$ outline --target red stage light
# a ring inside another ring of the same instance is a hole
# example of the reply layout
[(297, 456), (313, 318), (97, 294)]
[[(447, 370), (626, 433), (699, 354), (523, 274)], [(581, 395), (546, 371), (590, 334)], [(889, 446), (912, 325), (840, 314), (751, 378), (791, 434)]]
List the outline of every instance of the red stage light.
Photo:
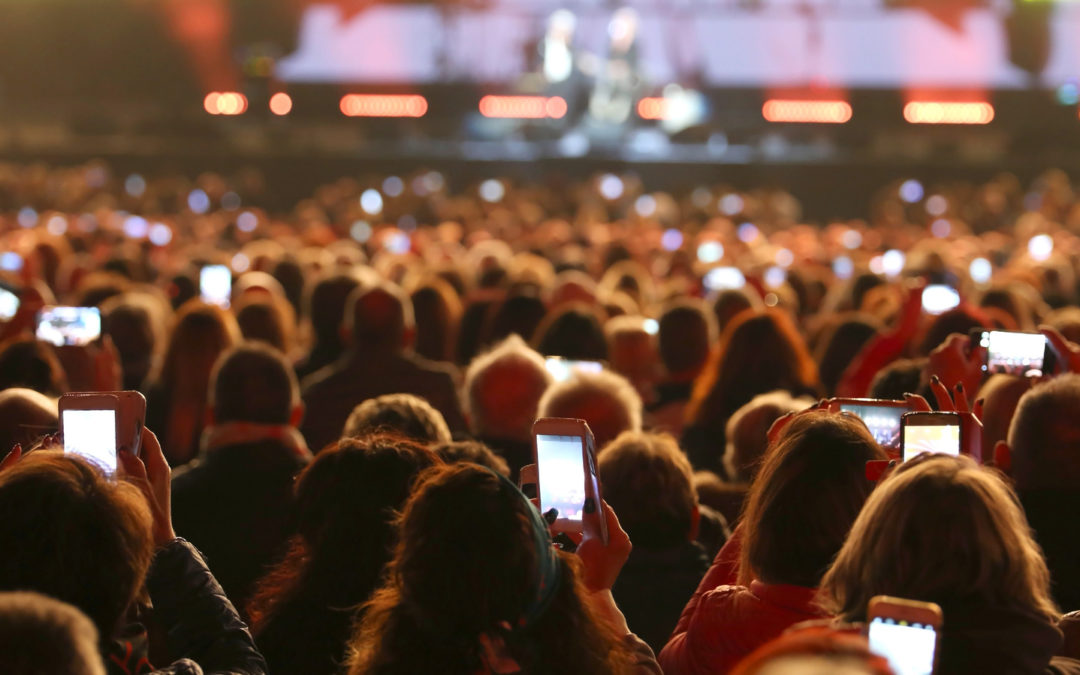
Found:
[(340, 109), (344, 115), (352, 117), (383, 117), (390, 118), (405, 117), (416, 118), (423, 117), (428, 109), (428, 103), (425, 97), (418, 95), (348, 94), (341, 98)]
[(526, 119), (560, 119), (566, 115), (568, 108), (566, 101), (562, 97), (524, 96), (504, 96), (486, 95), (479, 101), (479, 111), (483, 116), (491, 118)]
[(246, 98), (243, 94), (236, 92), (210, 92), (204, 99), (204, 110), (210, 114), (231, 116), (243, 114), (247, 110), (248, 102)]
[(914, 124), (956, 124), (981, 125), (990, 123), (995, 117), (994, 107), (988, 102), (953, 102), (913, 101), (906, 104), (904, 110), (904, 117), (907, 122)]
[(770, 122), (785, 123), (803, 123), (840, 124), (848, 122), (853, 115), (851, 105), (845, 101), (839, 100), (796, 100), (770, 99), (763, 104), (762, 113), (764, 118)]
[(269, 108), (272, 113), (279, 116), (283, 116), (288, 115), (291, 111), (293, 106), (293, 102), (290, 96), (284, 92), (277, 92), (269, 99)]

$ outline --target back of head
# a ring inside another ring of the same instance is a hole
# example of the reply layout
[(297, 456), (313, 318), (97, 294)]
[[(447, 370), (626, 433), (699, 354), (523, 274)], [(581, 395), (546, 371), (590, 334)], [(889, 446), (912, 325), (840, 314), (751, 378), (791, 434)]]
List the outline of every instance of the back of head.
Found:
[(287, 354), (292, 348), (292, 336), (295, 319), (291, 307), (285, 299), (261, 294), (249, 294), (239, 301), (235, 310), (238, 326), (244, 339), (263, 342)]
[(905, 393), (914, 392), (920, 390), (922, 375), (926, 366), (926, 359), (899, 359), (879, 370), (872, 380), (869, 397), (891, 400), (902, 400)]
[(568, 379), (551, 386), (540, 401), (537, 417), (558, 417), (583, 419), (587, 421), (594, 435), (597, 449), (601, 449), (624, 431), (640, 431), (642, 424), (642, 400), (632, 385), (624, 377), (608, 371), (597, 373), (576, 373)]
[(158, 341), (158, 335), (155, 329), (155, 315), (148, 299), (137, 294), (127, 294), (111, 299), (102, 306), (102, 330), (111, 338), (119, 353), (124, 374), (125, 387), (139, 388), (151, 370)]
[(732, 675), (893, 675), (894, 672), (884, 658), (871, 653), (865, 637), (838, 630), (821, 627), (814, 627), (790, 631), (761, 647), (744, 659), (734, 671)]
[(58, 396), (66, 390), (67, 386), (65, 373), (51, 346), (28, 337), (16, 337), (0, 344), (0, 389), (16, 387), (28, 388), (49, 396)]
[(746, 583), (753, 579), (772, 584), (784, 584), (815, 588), (842, 544), (872, 488), (865, 476), (865, 462), (887, 457), (862, 423), (855, 416), (821, 413), (805, 413), (791, 420), (776, 443), (768, 452), (750, 492), (744, 515), (745, 531), (740, 568), (740, 581)]
[(388, 281), (373, 287), (356, 289), (349, 298), (347, 305), (352, 310), (346, 314), (346, 327), (351, 337), (352, 345), (356, 348), (377, 351), (400, 351), (406, 347), (415, 325), (412, 303), (406, 294), (396, 285)]
[(698, 504), (692, 483), (692, 471), (689, 461), (670, 435), (639, 432), (624, 432), (604, 448), (598, 458), (598, 473), (604, 488), (604, 498), (619, 515), (620, 522), (636, 546), (648, 549), (662, 549), (676, 547), (688, 541), (692, 533)]
[(838, 323), (822, 337), (815, 354), (815, 358), (818, 364), (823, 386), (827, 395), (833, 395), (847, 367), (867, 342), (881, 330), (880, 322), (869, 316), (853, 316)]
[(22, 388), (0, 389), (0, 453), (5, 454), (17, 443), (26, 449), (30, 448), (37, 439), (56, 430), (58, 426), (58, 413), (56, 404), (44, 395), (34, 390)]
[(257, 342), (246, 342), (223, 354), (214, 369), (211, 381), (210, 400), (216, 424), (236, 422), (276, 425), (288, 424), (292, 419), (293, 413), (299, 403), (299, 389), (295, 373), (283, 354), (269, 345)]
[(533, 292), (523, 289), (512, 294), (503, 301), (491, 307), (482, 330), (482, 343), (490, 344), (516, 334), (525, 340), (531, 340), (545, 317), (547, 310), (542, 300)]
[(934, 318), (918, 347), (918, 353), (924, 356), (928, 355), (952, 334), (969, 335), (975, 328), (986, 329), (991, 328), (990, 323), (982, 313), (976, 309), (967, 307), (958, 307)]
[(670, 374), (695, 374), (703, 368), (708, 358), (714, 338), (715, 330), (709, 316), (699, 302), (688, 300), (683, 300), (672, 304), (664, 311), (659, 320), (658, 342), (661, 361)]
[(145, 577), (153, 553), (150, 512), (142, 494), (129, 482), (108, 480), (94, 467), (80, 459), (51, 451), (34, 451), (0, 474), (0, 551), (0, 590), (33, 590), (70, 603), (86, 613), (103, 636), (111, 637)]
[(1014, 494), (994, 471), (980, 467), (967, 456), (925, 455), (907, 462), (872, 493), (852, 528), (850, 536), (821, 584), (822, 603), (846, 620), (863, 620), (869, 600), (878, 594), (939, 603), (948, 616), (950, 606), (970, 611), (982, 608), (1010, 608), (1056, 621), (1058, 614), (1049, 595), (1049, 573)]
[(796, 399), (783, 390), (759, 395), (737, 410), (728, 420), (725, 436), (726, 442), (723, 465), (731, 482), (750, 483), (757, 474), (769, 444), (768, 432), (774, 422), (785, 414), (798, 412), (807, 408), (814, 403), (809, 399)]
[(728, 326), (742, 313), (747, 311), (760, 312), (763, 308), (763, 304), (754, 292), (740, 289), (730, 289), (719, 292), (712, 302), (714, 315), (716, 319), (718, 330), (722, 332), (726, 331)]
[(1012, 473), (1018, 490), (1053, 489), (1080, 490), (1080, 375), (1068, 374), (1037, 385), (1020, 398), (1008, 432), (1008, 442), (1012, 452)]
[(191, 300), (178, 310), (161, 367), (160, 383), (183, 395), (205, 396), (212, 368), (222, 353), (239, 341), (239, 329), (233, 316), (219, 307), (205, 303), (200, 300)]
[(510, 468), (506, 461), (485, 445), (476, 441), (458, 441), (432, 446), (432, 450), (447, 464), (468, 463), (480, 465), (505, 476), (510, 477)]
[(570, 304), (547, 316), (537, 329), (534, 342), (538, 351), (545, 356), (558, 356), (573, 360), (607, 360), (607, 345), (600, 321), (593, 310), (582, 304)]
[(360, 284), (355, 276), (341, 274), (324, 278), (315, 284), (308, 299), (307, 313), (310, 318), (317, 345), (340, 345), (340, 330), (345, 318), (347, 300)]
[(543, 357), (531, 348), (518, 336), (512, 335), (472, 361), (466, 370), (464, 390), (466, 407), (473, 432), (482, 438), (511, 440), (524, 442), (530, 440), (531, 426), (537, 415), (540, 400), (551, 384), (552, 378), (546, 369)]
[(449, 443), (452, 439), (451, 433), (441, 413), (433, 408), (426, 400), (411, 394), (390, 394), (367, 400), (355, 407), (345, 423), (343, 437), (359, 437), (378, 431), (395, 433), (425, 445), (435, 443)]
[(73, 606), (33, 592), (2, 592), (0, 596), (0, 671), (8, 675), (105, 675), (105, 668), (98, 650), (98, 633), (89, 619)]
[(446, 361), (452, 359), (452, 348), (462, 311), (461, 303), (452, 287), (446, 282), (436, 277), (429, 280), (412, 292), (410, 298), (414, 308), (416, 327), (415, 351), (423, 357), (439, 361)]

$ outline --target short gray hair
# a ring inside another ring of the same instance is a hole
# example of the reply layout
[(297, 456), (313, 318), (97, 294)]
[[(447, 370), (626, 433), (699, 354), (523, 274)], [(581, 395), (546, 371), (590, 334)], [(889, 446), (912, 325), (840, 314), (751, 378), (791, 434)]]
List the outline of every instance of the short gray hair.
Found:
[(415, 395), (404, 393), (384, 395), (364, 401), (355, 407), (347, 419), (342, 435), (346, 438), (356, 438), (381, 431), (387, 431), (400, 434), (423, 444), (451, 442), (452, 436), (444, 417), (425, 400)]
[[(494, 437), (512, 440), (528, 440), (542, 394), (551, 386), (553, 378), (546, 368), (544, 357), (528, 346), (520, 336), (514, 334), (501, 341), (488, 351), (474, 358), (466, 370), (463, 398), (473, 432), (482, 437)], [(518, 386), (492, 386), (493, 379), (503, 375), (512, 377)]]
[(586, 419), (595, 435), (598, 450), (624, 431), (640, 431), (642, 427), (643, 404), (640, 396), (631, 383), (620, 375), (606, 370), (599, 373), (576, 373), (566, 380), (555, 384), (544, 394), (539, 406), (539, 417), (565, 417)]
[(33, 592), (0, 592), (0, 671), (8, 675), (105, 675), (106, 671), (98, 648), (98, 632), (88, 617), (71, 605)]

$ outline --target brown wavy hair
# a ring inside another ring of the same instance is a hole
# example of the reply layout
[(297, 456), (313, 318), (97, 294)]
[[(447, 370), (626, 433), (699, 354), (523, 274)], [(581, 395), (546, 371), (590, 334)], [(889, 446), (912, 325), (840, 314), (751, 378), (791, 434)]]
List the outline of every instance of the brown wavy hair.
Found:
[(570, 673), (596, 675), (627, 672), (629, 660), (616, 629), (594, 612), (586, 600), (579, 559), (561, 552), (557, 561), (562, 567), (562, 581), (551, 605), (530, 627), (509, 631), (503, 623), (514, 622), (527, 607), (537, 566), (529, 509), (531, 504), (503, 486), (495, 473), (475, 465), (464, 464), (433, 468), (426, 473), (402, 514), (399, 543), (384, 584), (364, 607), (364, 615), (350, 644), (349, 675), (436, 673), (471, 675), (486, 668), (479, 636), (499, 636), (523, 673)]

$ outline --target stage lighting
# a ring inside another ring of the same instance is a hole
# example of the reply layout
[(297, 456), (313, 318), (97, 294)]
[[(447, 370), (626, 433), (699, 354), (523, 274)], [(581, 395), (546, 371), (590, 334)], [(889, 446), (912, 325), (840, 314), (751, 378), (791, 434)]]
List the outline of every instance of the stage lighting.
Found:
[(839, 100), (796, 100), (770, 99), (763, 104), (762, 112), (763, 116), (767, 121), (777, 123), (801, 123), (840, 124), (848, 122), (851, 118), (853, 113), (851, 105), (845, 101)]
[(283, 92), (279, 92), (270, 97), (269, 104), (269, 109), (274, 115), (281, 116), (288, 115), (291, 111), (293, 106), (293, 102), (289, 94)]
[(350, 117), (418, 118), (424, 116), (428, 109), (428, 103), (426, 98), (420, 95), (347, 94), (340, 100), (340, 109), (343, 114)]
[(989, 124), (995, 117), (994, 107), (988, 102), (948, 102), (914, 101), (906, 104), (904, 110), (904, 117), (907, 122), (914, 124), (937, 124), (982, 125)]
[(528, 96), (508, 96), (486, 95), (479, 102), (479, 111), (484, 117), (493, 118), (520, 119), (560, 119), (566, 115), (568, 109), (566, 101), (560, 97)]

